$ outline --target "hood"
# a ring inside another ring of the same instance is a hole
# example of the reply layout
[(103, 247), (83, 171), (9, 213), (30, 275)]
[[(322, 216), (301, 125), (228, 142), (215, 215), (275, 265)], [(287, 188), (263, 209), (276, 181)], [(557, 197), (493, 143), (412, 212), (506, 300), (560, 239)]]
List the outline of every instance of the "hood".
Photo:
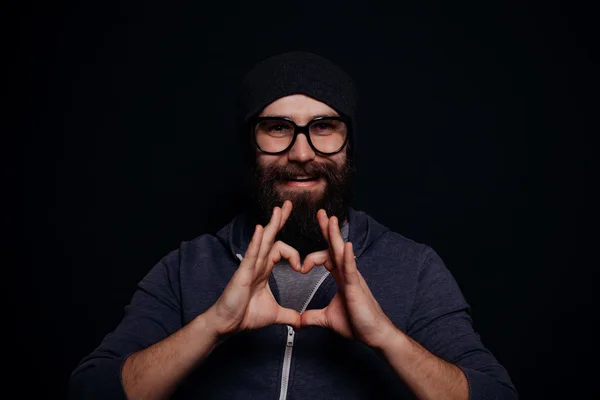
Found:
[[(348, 211), (349, 235), (348, 239), (353, 245), (355, 256), (358, 257), (374, 242), (382, 235), (390, 229), (379, 223), (362, 211), (357, 211), (349, 206)], [(224, 244), (230, 248), (233, 256), (238, 259), (238, 253), (243, 257), (247, 249), (253, 233), (255, 225), (254, 219), (248, 214), (239, 214), (227, 225), (215, 234)]]

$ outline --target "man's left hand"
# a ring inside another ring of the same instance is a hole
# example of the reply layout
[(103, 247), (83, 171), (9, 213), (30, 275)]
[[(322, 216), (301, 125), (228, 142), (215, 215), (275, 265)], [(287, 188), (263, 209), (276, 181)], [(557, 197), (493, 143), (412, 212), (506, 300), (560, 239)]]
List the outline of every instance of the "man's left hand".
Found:
[(316, 265), (324, 265), (334, 278), (338, 287), (338, 291), (328, 306), (323, 309), (306, 311), (301, 314), (302, 326), (319, 326), (331, 329), (344, 337), (357, 339), (374, 348), (380, 349), (397, 333), (397, 329), (384, 313), (357, 268), (356, 261), (351, 242), (344, 243), (340, 230), (337, 217), (333, 216), (329, 218), (324, 210), (319, 210), (317, 217), (323, 235), (329, 244), (329, 249), (309, 254), (305, 259), (302, 265), (301, 271), (306, 274)]

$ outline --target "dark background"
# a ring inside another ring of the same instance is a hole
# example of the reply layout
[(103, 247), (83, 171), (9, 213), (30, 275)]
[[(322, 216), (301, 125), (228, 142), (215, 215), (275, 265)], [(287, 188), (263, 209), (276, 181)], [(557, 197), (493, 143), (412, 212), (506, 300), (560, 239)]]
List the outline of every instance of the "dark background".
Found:
[(69, 372), (118, 324), (138, 282), (156, 262), (183, 241), (217, 229), (230, 220), (238, 208), (239, 158), (234, 135), (234, 94), (243, 73), (264, 57), (288, 50), (309, 50), (330, 58), (354, 76), (360, 91), (357, 196), (354, 204), (394, 230), (433, 247), (442, 256), (472, 307), (475, 326), (484, 342), (507, 369), (523, 398), (598, 398), (597, 308), (592, 305), (595, 263), (584, 256), (591, 234), (584, 232), (584, 170), (591, 159), (586, 137), (591, 129), (595, 95), (591, 88), (598, 64), (593, 42), (593, 13), (583, 5), (552, 2), (538, 4), (523, 2), (421, 3), (383, 8), (367, 4), (341, 3), (248, 5), (165, 2), (23, 2), (9, 9), (10, 34), (5, 37), (8, 66), (5, 117), (4, 134), (8, 176), (6, 198), (15, 202), (5, 216), (22, 238), (7, 242), (17, 257), (5, 262), (6, 348), (12, 356), (10, 384), (24, 392), (65, 397)]

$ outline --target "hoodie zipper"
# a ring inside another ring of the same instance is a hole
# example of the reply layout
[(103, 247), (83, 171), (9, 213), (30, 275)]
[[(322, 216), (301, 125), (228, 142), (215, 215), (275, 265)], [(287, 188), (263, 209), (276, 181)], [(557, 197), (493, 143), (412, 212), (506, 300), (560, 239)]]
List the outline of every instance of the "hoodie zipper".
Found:
[[(291, 360), (295, 335), (295, 331), (291, 326), (287, 326), (288, 334), (287, 333), (286, 346), (284, 355), (282, 376), (280, 393), (279, 400), (286, 400), (289, 381), (289, 376), (291, 365)], [(299, 313), (303, 313), (306, 309), (319, 288), (324, 281), (330, 274), (329, 273), (322, 276), (313, 289), (311, 293), (305, 302)]]
[[(287, 325), (287, 330), (286, 345), (282, 369), (282, 373), (281, 386), (279, 400), (286, 400), (289, 381), (289, 376), (291, 365), (291, 361), (293, 346), (294, 344), (295, 332), (291, 326)], [(323, 275), (316, 284), (309, 296), (301, 308), (300, 313), (304, 312), (321, 285), (330, 274), (328, 273)], [(237, 252), (236, 257), (241, 261), (244, 257)], [(358, 256), (354, 256), (356, 261)]]

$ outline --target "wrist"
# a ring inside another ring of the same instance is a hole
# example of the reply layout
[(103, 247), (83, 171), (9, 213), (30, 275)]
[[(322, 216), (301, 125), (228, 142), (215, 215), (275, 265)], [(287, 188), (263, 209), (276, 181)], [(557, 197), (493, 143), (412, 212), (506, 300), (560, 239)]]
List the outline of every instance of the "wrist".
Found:
[(219, 342), (219, 343), (232, 334), (235, 333), (236, 327), (223, 321), (223, 318), (220, 318), (216, 311), (214, 305), (204, 313), (196, 317), (201, 319), (201, 323), (205, 325), (205, 328), (210, 335), (215, 338), (215, 341)]
[(380, 342), (375, 348), (384, 355), (396, 353), (406, 344), (407, 336), (399, 329), (396, 326), (392, 325), (382, 338)]
[(196, 334), (201, 335), (208, 338), (216, 343), (219, 341), (220, 335), (218, 331), (216, 323), (212, 314), (209, 309), (204, 313), (199, 315), (191, 321), (190, 325)]

